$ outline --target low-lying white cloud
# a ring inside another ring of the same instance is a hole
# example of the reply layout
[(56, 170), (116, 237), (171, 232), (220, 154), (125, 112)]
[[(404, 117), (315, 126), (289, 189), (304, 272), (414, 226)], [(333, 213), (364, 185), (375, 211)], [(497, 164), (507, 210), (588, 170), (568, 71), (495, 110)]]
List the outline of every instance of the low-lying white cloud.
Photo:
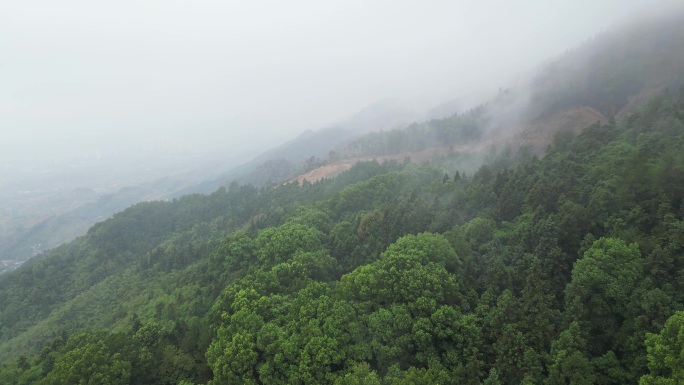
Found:
[(234, 153), (274, 145), (306, 129), (314, 129), (343, 118), (380, 99), (396, 96), (428, 104), (503, 86), (534, 64), (609, 27), (613, 22), (653, 2), (644, 0), (570, 1), (388, 1), (124, 1), (102, 2), (78, 0), (70, 1), (7, 1), (0, 5), (0, 110), (2, 129), (0, 160), (21, 157), (61, 156), (97, 149), (122, 152), (189, 151), (198, 152), (220, 150)]

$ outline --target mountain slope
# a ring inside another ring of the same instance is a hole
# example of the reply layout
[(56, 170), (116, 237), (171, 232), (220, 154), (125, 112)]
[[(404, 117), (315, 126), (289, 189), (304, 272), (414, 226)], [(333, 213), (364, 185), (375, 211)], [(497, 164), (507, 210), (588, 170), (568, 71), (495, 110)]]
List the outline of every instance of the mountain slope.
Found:
[[(541, 383), (633, 383), (655, 377), (675, 381), (679, 342), (666, 336), (679, 330), (684, 293), (684, 92), (665, 90), (633, 114), (613, 119), (642, 88), (564, 90), (541, 83), (539, 94), (510, 91), (467, 113), (366, 136), (340, 146), (352, 156), (389, 157), (409, 151), (415, 153), (440, 146), (446, 148), (428, 163), (360, 162), (331, 180), (260, 188), (235, 183), (208, 196), (196, 194), (172, 201), (140, 203), (93, 227), (86, 236), (37, 259), (16, 271), (0, 277), (0, 357), (5, 364), (0, 370), (2, 383), (71, 383), (100, 376), (131, 384), (316, 383)], [(514, 141), (526, 135), (551, 144), (540, 159)], [(469, 148), (486, 154), (475, 160), (466, 156)], [(466, 163), (478, 170), (462, 175)]]
[(240, 183), (249, 183), (259, 186), (271, 183), (280, 183), (295, 175), (300, 171), (307, 160), (320, 158), (327, 159), (339, 144), (346, 142), (370, 132), (385, 130), (402, 126), (417, 118), (417, 114), (399, 103), (389, 100), (383, 100), (375, 103), (365, 108), (343, 122), (315, 131), (309, 130), (304, 132), (297, 137), (273, 149), (269, 150), (249, 161), (221, 175), (217, 179), (208, 181), (185, 190), (180, 193), (210, 193), (222, 186), (226, 186), (233, 181)]
[[(583, 375), (631, 384), (646, 372), (645, 333), (658, 331), (684, 300), (680, 277), (684, 270), (681, 211), (684, 198), (684, 104), (662, 96), (625, 124), (589, 127), (576, 137), (558, 142), (543, 159), (502, 159), (468, 178), (446, 175), (438, 165), (361, 164), (336, 179), (300, 187), (293, 184), (259, 190), (246, 187), (205, 196), (195, 195), (175, 202), (139, 204), (92, 229), (85, 238), (0, 279), (3, 308), (2, 350), (5, 357), (16, 357), (39, 340), (54, 338), (50, 354), (28, 359), (35, 372), (9, 368), (3, 372), (58, 383), (73, 375), (88, 375), (72, 363), (74, 359), (95, 359), (82, 353), (96, 346), (111, 358), (118, 352), (130, 383), (173, 383), (182, 380), (218, 383), (263, 382), (292, 383), (304, 376), (317, 383), (332, 383), (362, 370), (386, 380), (415, 378), (440, 382), (479, 383), (494, 369), (510, 384), (529, 376), (545, 379), (563, 375), (563, 339), (582, 340), (572, 353), (577, 361), (591, 362)], [(113, 370), (118, 359), (108, 359), (98, 372)], [(106, 333), (75, 333), (83, 328), (112, 330)], [(229, 365), (244, 357), (253, 357), (250, 365)], [(525, 366), (532, 355), (540, 371)], [(280, 363), (278, 354), (289, 356), (287, 363)], [(152, 361), (143, 357), (150, 351), (156, 352)], [(60, 337), (60, 329), (74, 335)], [(561, 313), (570, 323), (559, 322)]]
[[(594, 123), (606, 124), (612, 119), (625, 117), (637, 111), (652, 98), (665, 90), (677, 90), (684, 85), (684, 24), (679, 12), (626, 23), (615, 29), (601, 34), (541, 66), (533, 76), (509, 90), (502, 91), (490, 101), (463, 113), (431, 120), (413, 125), (407, 129), (376, 133), (336, 146), (336, 158), (314, 170), (307, 170), (297, 179), (313, 181), (323, 177), (330, 177), (358, 161), (375, 157), (398, 158), (431, 151), (442, 156), (444, 146), (483, 159), (482, 153), (490, 151), (492, 147), (500, 149), (509, 147), (514, 151), (521, 148), (541, 156), (556, 134), (563, 132), (577, 132)], [(470, 172), (477, 168), (478, 164), (462, 162), (457, 166)], [(480, 131), (473, 131), (473, 127), (480, 127)], [(420, 161), (428, 161), (419, 155)]]

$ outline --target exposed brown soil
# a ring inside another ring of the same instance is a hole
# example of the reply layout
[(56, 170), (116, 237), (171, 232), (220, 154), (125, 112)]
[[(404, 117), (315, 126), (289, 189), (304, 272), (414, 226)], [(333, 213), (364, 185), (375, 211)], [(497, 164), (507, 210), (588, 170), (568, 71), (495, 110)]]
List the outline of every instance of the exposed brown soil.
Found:
[(404, 152), (397, 154), (387, 155), (372, 157), (362, 157), (348, 158), (317, 168), (297, 177), (292, 181), (296, 180), (300, 185), (304, 180), (313, 183), (324, 178), (331, 178), (349, 169), (358, 162), (375, 160), (381, 163), (392, 160), (401, 162), (408, 156), (412, 162), (423, 163), (431, 160), (438, 155), (445, 155), (452, 151), (464, 150), (467, 148), (456, 149), (448, 147), (435, 147), (415, 152)]
[(638, 93), (634, 95), (628, 97), (628, 103), (615, 115), (618, 120), (636, 112), (642, 107), (650, 100), (658, 94), (664, 91), (665, 87), (657, 87), (655, 88), (644, 88)]
[(353, 158), (351, 159), (345, 159), (344, 161), (340, 161), (317, 168), (297, 177), (295, 180), (300, 184), (306, 180), (313, 183), (324, 178), (330, 178), (335, 176), (351, 168), (358, 160)]
[(540, 119), (530, 124), (521, 127), (517, 135), (515, 135), (512, 142), (518, 147), (527, 147), (534, 153), (538, 155), (542, 155), (557, 133), (565, 131), (570, 131), (576, 134), (585, 128), (596, 123), (604, 124), (608, 123), (608, 119), (598, 111), (590, 107), (576, 107), (556, 114), (550, 118)]
[(605, 124), (609, 120), (600, 113), (591, 107), (577, 107), (557, 114), (549, 118), (541, 119), (529, 124), (525, 125), (470, 146), (463, 146), (459, 148), (449, 147), (435, 147), (415, 152), (405, 152), (397, 154), (372, 157), (365, 157), (347, 158), (312, 170), (294, 179), (300, 184), (306, 181), (313, 183), (324, 178), (331, 178), (349, 169), (358, 162), (375, 160), (381, 162), (392, 160), (401, 161), (408, 156), (412, 162), (421, 163), (431, 161), (436, 155), (446, 155), (452, 152), (471, 151), (469, 152), (486, 151), (493, 145), (498, 148), (503, 148), (505, 144), (513, 143), (513, 148), (527, 147), (536, 154), (542, 156), (548, 145), (553, 141), (554, 135), (562, 131), (571, 131), (578, 134), (582, 129), (598, 122)]

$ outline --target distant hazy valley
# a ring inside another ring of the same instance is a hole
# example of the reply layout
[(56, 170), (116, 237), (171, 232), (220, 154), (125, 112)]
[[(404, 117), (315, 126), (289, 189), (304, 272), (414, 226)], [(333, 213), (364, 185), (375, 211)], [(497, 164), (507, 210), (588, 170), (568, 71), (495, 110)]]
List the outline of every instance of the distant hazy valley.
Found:
[[(626, 34), (641, 34), (637, 43), (625, 39), (621, 31), (604, 32), (589, 42), (546, 63), (529, 79), (494, 95), (490, 101), (479, 105), (465, 105), (456, 98), (422, 112), (394, 100), (380, 101), (355, 114), (346, 120), (315, 131), (307, 131), (278, 147), (253, 155), (232, 156), (219, 153), (196, 155), (156, 152), (132, 155), (86, 151), (83, 155), (51, 160), (28, 159), (3, 165), (0, 189), (0, 271), (15, 268), (27, 259), (83, 234), (93, 224), (137, 202), (170, 199), (193, 193), (210, 193), (232, 181), (260, 186), (295, 180), (312, 182), (334, 176), (362, 160), (401, 160), (408, 156), (418, 162), (427, 162), (438, 156), (461, 154), (453, 168), (472, 173), (484, 162), (488, 152), (509, 149), (524, 148), (540, 156), (558, 132), (576, 132), (596, 122), (607, 123), (611, 116), (619, 118), (637, 110), (653, 96), (667, 87), (678, 89), (680, 82), (679, 63), (684, 62), (684, 43), (674, 37), (682, 33), (671, 23), (666, 23), (657, 32), (645, 26), (628, 27)], [(410, 124), (408, 131), (430, 130), (439, 125), (448, 126), (450, 120), (470, 109), (482, 110), (482, 118), (487, 120), (485, 130), (476, 137), (445, 147), (444, 138), (424, 136), (410, 143), (401, 143), (401, 130)], [(660, 43), (661, 35), (670, 33), (671, 37), (666, 46)], [(597, 90), (614, 94), (599, 97)]]

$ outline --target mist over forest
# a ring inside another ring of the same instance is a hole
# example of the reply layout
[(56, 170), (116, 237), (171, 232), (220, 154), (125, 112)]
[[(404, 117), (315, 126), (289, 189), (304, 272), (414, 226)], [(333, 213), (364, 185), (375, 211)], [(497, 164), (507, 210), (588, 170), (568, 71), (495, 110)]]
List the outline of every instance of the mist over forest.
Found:
[(0, 384), (378, 384), (677, 384), (684, 381), (684, 88), (684, 7), (674, 2), (634, 1), (591, 2), (355, 2), (156, 2), (0, 4), (0, 49), (9, 54), (1, 62), (0, 113), (5, 128), (0, 143)]
[[(0, 145), (0, 260), (20, 261), (85, 233), (89, 226), (138, 201), (164, 199), (195, 192), (208, 193), (231, 180), (260, 184), (288, 180), (311, 158), (325, 158), (331, 150), (344, 151), (344, 143), (368, 132), (386, 130), (464, 112), (494, 97), (502, 88), (521, 87), (543, 62), (595, 35), (637, 11), (645, 2), (605, 2), (588, 6), (580, 2), (559, 3), (531, 2), (524, 5), (431, 2), (427, 4), (382, 2), (341, 2), (324, 5), (306, 1), (286, 6), (267, 2), (226, 4), (211, 2), (202, 5), (123, 2), (99, 7), (84, 1), (65, 4), (46, 2), (39, 7), (22, 3), (2, 5), (4, 39), (0, 41), (0, 48), (11, 53), (4, 61), (0, 99), (5, 130)], [(300, 144), (285, 154), (258, 155), (311, 130), (325, 138)], [(255, 160), (259, 165), (268, 160), (280, 168), (264, 167), (261, 175), (243, 176), (235, 167)], [(566, 22), (581, 14), (582, 24)], [(110, 197), (128, 187), (125, 197)], [(63, 228), (47, 232), (36, 227)], [(97, 203), (101, 198), (117, 204)]]

